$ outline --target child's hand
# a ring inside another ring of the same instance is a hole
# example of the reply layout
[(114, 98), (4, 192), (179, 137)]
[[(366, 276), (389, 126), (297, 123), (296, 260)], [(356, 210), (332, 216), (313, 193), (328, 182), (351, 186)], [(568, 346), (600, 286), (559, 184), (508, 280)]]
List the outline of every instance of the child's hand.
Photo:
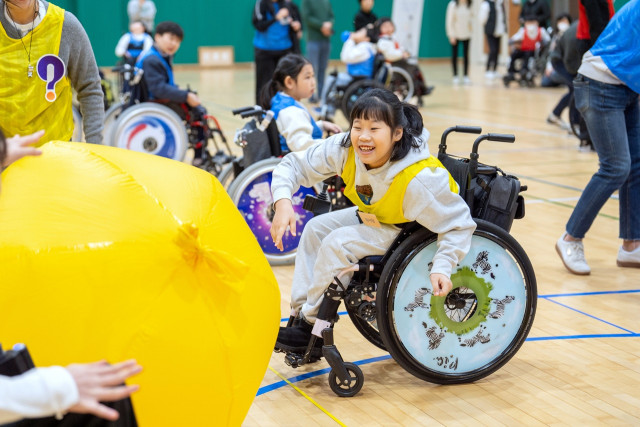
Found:
[(6, 140), (6, 156), (4, 164), (0, 165), (0, 169), (8, 166), (15, 161), (26, 156), (36, 156), (42, 153), (40, 150), (30, 146), (38, 141), (43, 136), (45, 132), (43, 129), (30, 135), (24, 136), (16, 135)]
[(328, 121), (323, 121), (323, 126), (324, 130), (330, 134), (330, 135), (340, 133), (342, 132), (342, 130), (339, 126), (332, 122)]
[(186, 100), (187, 104), (192, 107), (196, 107), (202, 104), (197, 94), (193, 93), (194, 92), (189, 92)]
[(282, 251), (283, 251), (283, 247), (282, 238), (288, 225), (292, 235), (296, 236), (296, 217), (293, 209), (291, 200), (287, 199), (279, 199), (274, 206), (275, 213), (270, 231), (273, 240), (276, 247)]
[(448, 277), (443, 274), (437, 273), (431, 273), (430, 278), (433, 289), (433, 296), (446, 296), (451, 290), (453, 285), (451, 281)]

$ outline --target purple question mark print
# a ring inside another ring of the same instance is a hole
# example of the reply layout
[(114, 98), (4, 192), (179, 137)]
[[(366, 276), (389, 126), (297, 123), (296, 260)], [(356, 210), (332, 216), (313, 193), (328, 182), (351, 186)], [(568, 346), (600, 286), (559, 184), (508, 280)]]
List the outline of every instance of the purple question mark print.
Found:
[(55, 85), (64, 77), (66, 68), (65, 64), (58, 56), (51, 54), (46, 54), (39, 59), (36, 68), (39, 78), (47, 83), (46, 88), (45, 99), (49, 102), (54, 102), (57, 97), (55, 90)]

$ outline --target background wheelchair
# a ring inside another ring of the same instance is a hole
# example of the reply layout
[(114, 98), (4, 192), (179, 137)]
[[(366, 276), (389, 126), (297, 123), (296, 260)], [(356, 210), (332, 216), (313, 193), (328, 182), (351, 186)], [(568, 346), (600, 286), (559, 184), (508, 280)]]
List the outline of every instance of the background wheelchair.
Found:
[(512, 81), (516, 82), (522, 87), (535, 87), (537, 79), (543, 75), (546, 65), (547, 60), (549, 55), (550, 45), (548, 44), (537, 43), (535, 50), (532, 55), (526, 58), (519, 58), (515, 60), (514, 66), (515, 72), (511, 75), (505, 75), (503, 78), (503, 82), (507, 88)]
[[(279, 133), (271, 111), (264, 111), (260, 106), (251, 106), (234, 110), (232, 114), (251, 119), (245, 126), (237, 131), (234, 139), (236, 144), (243, 149), (243, 156), (235, 159), (224, 167), (218, 178), (225, 187), (230, 197), (247, 222), (257, 239), (270, 265), (290, 264), (294, 262), (302, 230), (308, 221), (313, 217), (313, 213), (304, 209), (303, 205), (307, 195), (316, 196), (322, 191), (320, 187), (309, 188), (301, 187), (292, 197), (293, 208), (296, 213), (298, 222), (298, 233), (293, 237), (288, 231), (283, 237), (283, 252), (276, 248), (271, 239), (270, 229), (273, 216), (272, 207), (273, 201), (270, 190), (273, 171), (280, 161), (282, 156), (288, 153), (282, 150)], [(341, 192), (341, 182), (337, 177), (329, 180), (329, 199), (335, 210), (343, 207), (346, 201)]]
[(346, 83), (343, 83), (344, 79), (340, 79), (337, 69), (330, 74), (334, 77), (327, 94), (325, 103), (321, 108), (319, 119), (324, 120), (333, 120), (334, 115), (336, 110), (340, 109), (347, 120), (348, 120), (354, 104), (361, 95), (372, 88), (380, 88), (384, 87), (390, 90), (402, 100), (406, 102), (410, 101), (414, 94), (414, 83), (410, 74), (402, 68), (390, 64), (384, 61), (384, 57), (379, 54), (375, 57), (374, 70), (372, 78), (354, 78)]
[(105, 127), (104, 136), (105, 144), (183, 161), (188, 150), (202, 147), (203, 151), (202, 162), (199, 167), (217, 176), (225, 164), (230, 163), (234, 157), (217, 119), (213, 115), (201, 114), (189, 108), (184, 104), (180, 106), (182, 118), (176, 111), (160, 101), (145, 101), (144, 90), (135, 90), (141, 86), (141, 70), (132, 69), (127, 64), (113, 69), (121, 75), (120, 79), (130, 78), (129, 85), (132, 89), (132, 93), (121, 93), (119, 102), (113, 104), (105, 114)]
[[(348, 314), (358, 331), (374, 345), (389, 352), (395, 361), (411, 374), (423, 380), (439, 384), (455, 384), (472, 382), (490, 375), (509, 361), (523, 344), (533, 323), (536, 308), (537, 288), (533, 268), (524, 250), (508, 232), (513, 220), (524, 216), (524, 200), (516, 197), (510, 205), (511, 212), (504, 212), (506, 219), (495, 224), (476, 218), (485, 208), (486, 201), (482, 191), (501, 171), (497, 168), (478, 163), (477, 145), (485, 139), (513, 143), (513, 135), (488, 134), (477, 137), (469, 160), (446, 155), (446, 137), (451, 132), (481, 133), (480, 127), (456, 127), (447, 129), (442, 137), (438, 157), (458, 180), (461, 195), (465, 198), (477, 223), (470, 250), (452, 275), (453, 289), (446, 297), (433, 297), (428, 274), (437, 246), (437, 235), (414, 222), (406, 224), (385, 255), (366, 257), (355, 266), (340, 273), (338, 280), (349, 271), (355, 272), (347, 286), (333, 282), (325, 293), (317, 318), (332, 325), (319, 332), (314, 329), (305, 354), (286, 352), (284, 361), (293, 368), (318, 360), (316, 342), (320, 333), (323, 339), (322, 354), (331, 367), (328, 380), (332, 391), (342, 397), (353, 397), (363, 387), (364, 377), (360, 367), (343, 360), (333, 340), (333, 328), (339, 304), (343, 300)], [(292, 313), (287, 326), (293, 325), (297, 313)], [(516, 194), (527, 189), (517, 184)], [(489, 192), (503, 191), (495, 185)], [(509, 189), (508, 199), (514, 196)]]

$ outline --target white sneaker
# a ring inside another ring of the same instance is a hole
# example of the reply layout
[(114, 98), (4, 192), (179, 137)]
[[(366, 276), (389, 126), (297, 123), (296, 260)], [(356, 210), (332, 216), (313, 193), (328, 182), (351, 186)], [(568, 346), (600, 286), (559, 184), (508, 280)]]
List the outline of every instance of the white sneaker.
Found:
[(640, 268), (640, 246), (634, 250), (629, 252), (625, 250), (620, 246), (617, 259), (617, 265), (620, 267), (627, 267)]
[(459, 83), (459, 78), (456, 76), (454, 76), (452, 81), (453, 85), (458, 85)]
[(463, 84), (466, 85), (471, 85), (471, 82), (468, 76), (464, 76), (463, 79)]
[(546, 119), (547, 123), (558, 125), (560, 127), (566, 130), (571, 130), (570, 125), (563, 121), (560, 117), (555, 115), (556, 114), (551, 113)]
[(490, 80), (491, 80), (495, 77), (493, 72), (491, 71), (486, 71), (484, 75), (485, 79)]
[(584, 249), (582, 241), (565, 241), (564, 238), (567, 233), (565, 232), (558, 240), (556, 243), (556, 250), (560, 257), (565, 267), (572, 273), (578, 275), (589, 275), (591, 271), (586, 261), (584, 254)]

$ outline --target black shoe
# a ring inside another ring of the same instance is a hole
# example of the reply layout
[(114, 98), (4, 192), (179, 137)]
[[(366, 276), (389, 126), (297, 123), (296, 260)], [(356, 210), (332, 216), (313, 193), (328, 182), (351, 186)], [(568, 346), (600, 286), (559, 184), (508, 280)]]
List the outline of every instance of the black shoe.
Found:
[[(289, 327), (280, 327), (275, 347), (276, 350), (299, 353), (305, 353), (312, 335), (311, 333), (313, 325), (308, 324), (306, 321), (302, 320), (295, 326)], [(322, 355), (322, 350), (323, 340), (316, 337), (316, 341), (310, 355), (318, 357)]]
[(433, 86), (428, 86), (425, 91), (425, 95), (430, 95), (433, 91), (436, 88)]

